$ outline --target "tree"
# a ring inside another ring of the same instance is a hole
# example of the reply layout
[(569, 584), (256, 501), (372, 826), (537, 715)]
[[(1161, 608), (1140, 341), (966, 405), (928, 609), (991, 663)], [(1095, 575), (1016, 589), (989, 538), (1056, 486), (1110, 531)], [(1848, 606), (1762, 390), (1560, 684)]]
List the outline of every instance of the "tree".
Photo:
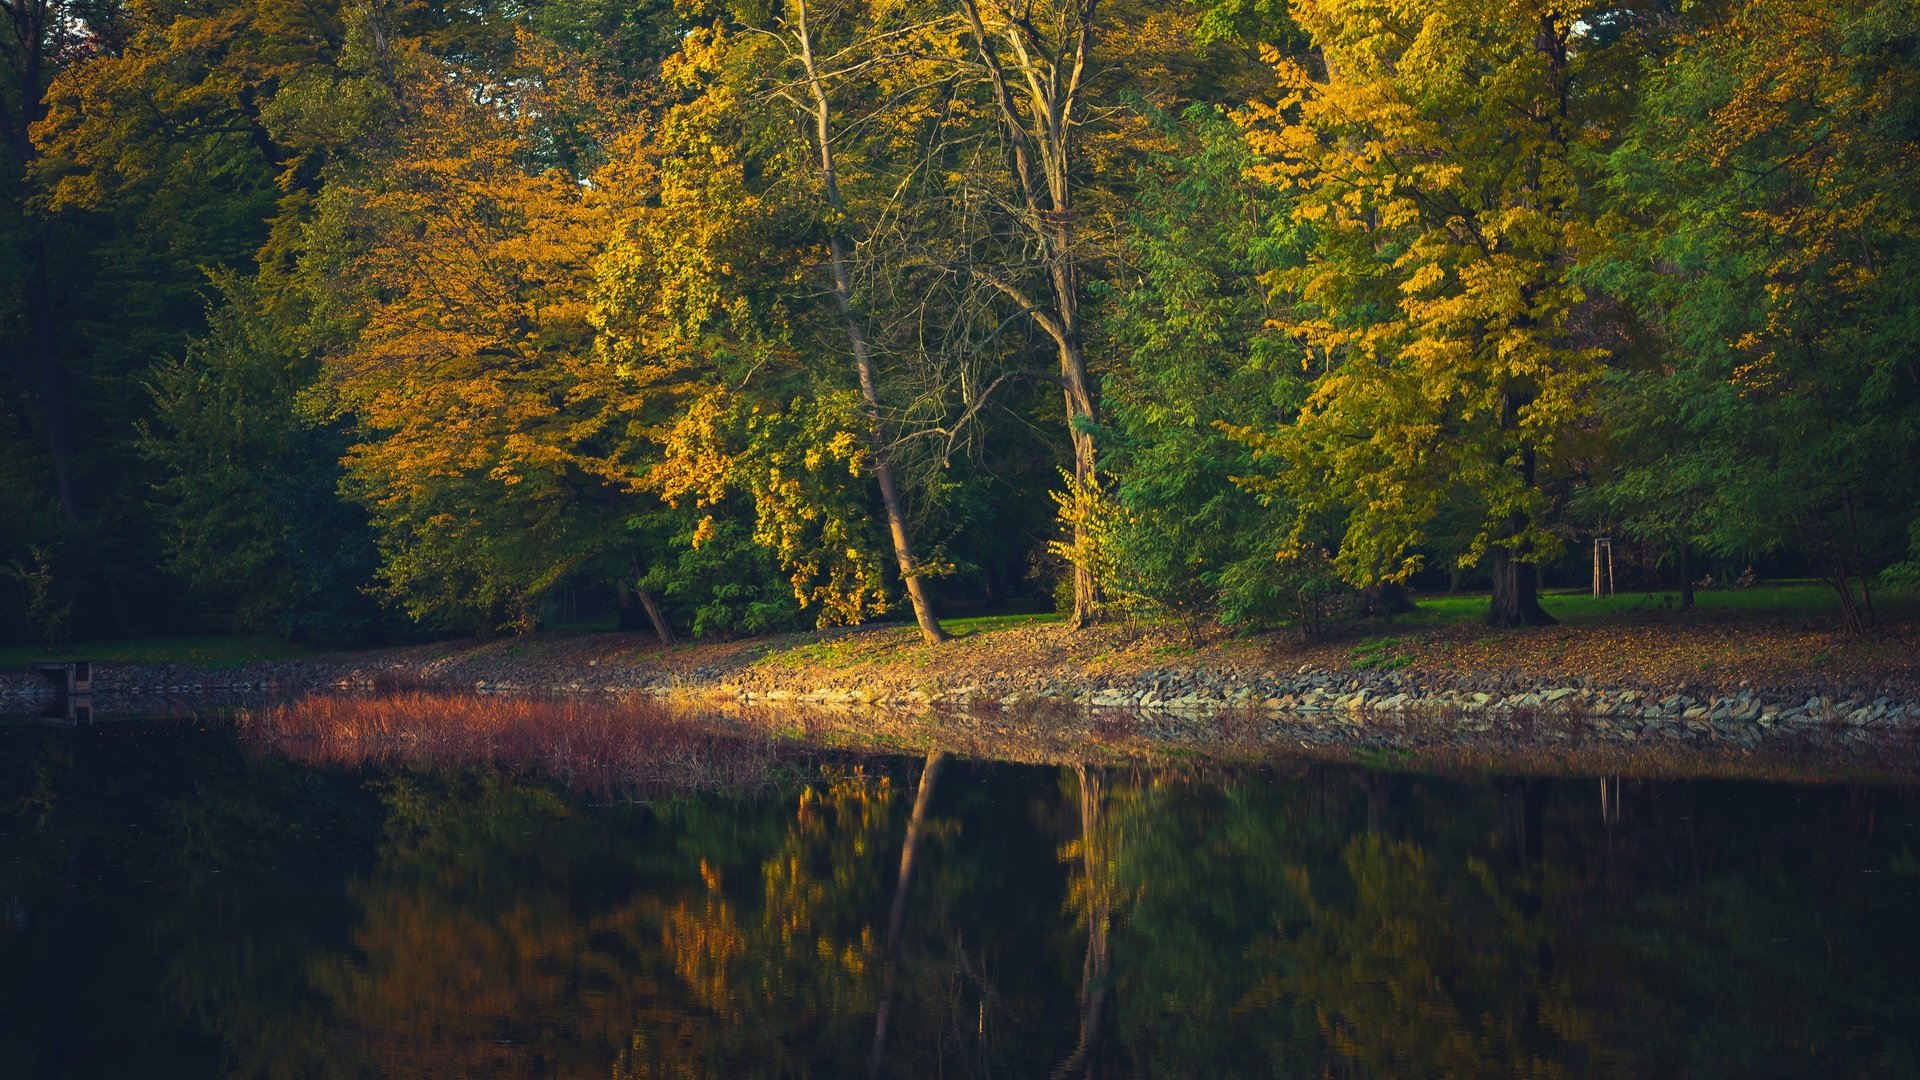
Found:
[(805, 0), (796, 0), (781, 28), (783, 45), (798, 64), (807, 133), (818, 162), (818, 189), (824, 217), (833, 300), (843, 323), (847, 344), (857, 375), (861, 401), (867, 415), (868, 467), (877, 483), (892, 548), (923, 639), (932, 644), (946, 640), (916, 557), (904, 497), (895, 473), (865, 318), (856, 308), (852, 262), (854, 239), (849, 234), (855, 224), (841, 186), (840, 146), (853, 137), (845, 121), (836, 116), (836, 85), (861, 77), (859, 69), (887, 63), (896, 51), (914, 49), (913, 37), (924, 30), (924, 23), (892, 27), (872, 9), (854, 13), (839, 12), (839, 22), (867, 23), (855, 30), (853, 41), (823, 47), (828, 29), (811, 20)]
[[(1480, 522), (1463, 562), (1490, 561), (1494, 587), (1488, 622), (1516, 626), (1550, 621), (1537, 602), (1535, 565), (1560, 553), (1552, 483), (1563, 478), (1584, 440), (1591, 393), (1605, 355), (1574, 332), (1587, 295), (1570, 272), (1593, 221), (1591, 157), (1606, 144), (1619, 47), (1595, 41), (1581, 12), (1529, 0), (1495, 4), (1393, 2), (1374, 5), (1305, 2), (1290, 10), (1317, 50), (1313, 61), (1280, 61), (1280, 98), (1247, 110), (1250, 144), (1269, 161), (1255, 172), (1294, 193), (1294, 217), (1316, 237), (1304, 267), (1275, 274), (1273, 284), (1297, 292), (1304, 306), (1278, 322), (1304, 343), (1317, 376), (1296, 425), (1278, 431), (1242, 433), (1250, 445), (1284, 463), (1280, 479), (1301, 503), (1303, 523), (1332, 511), (1347, 521), (1335, 564), (1356, 585), (1403, 581), (1421, 567), (1424, 530), (1456, 483), (1465, 484), (1480, 505)], [(1297, 525), (1288, 549), (1307, 541)]]
[(1591, 278), (1634, 303), (1655, 343), (1654, 357), (1624, 367), (1612, 378), (1609, 415), (1622, 450), (1620, 466), (1594, 496), (1621, 511), (1632, 529), (1665, 532), (1723, 556), (1745, 559), (1782, 550), (1804, 553), (1833, 588), (1847, 625), (1858, 630), (1872, 610), (1870, 574), (1897, 558), (1913, 533), (1920, 489), (1910, 469), (1888, 467), (1920, 453), (1920, 201), (1913, 190), (1920, 69), (1908, 28), (1913, 5), (1892, 2), (1818, 3), (1771, 0), (1737, 7), (1687, 37), (1648, 72), (1642, 105), (1624, 143), (1610, 158), (1619, 242), (1590, 261)]
[(1310, 589), (1301, 560), (1277, 561), (1270, 539), (1293, 528), (1292, 500), (1282, 489), (1250, 490), (1234, 480), (1258, 472), (1246, 442), (1229, 437), (1226, 427), (1270, 429), (1291, 422), (1305, 391), (1297, 346), (1271, 324), (1286, 297), (1269, 295), (1261, 280), (1300, 261), (1304, 239), (1283, 197), (1245, 174), (1254, 161), (1239, 127), (1214, 107), (1195, 105), (1177, 123), (1178, 150), (1151, 158), (1135, 193), (1137, 208), (1123, 247), (1127, 270), (1102, 316), (1114, 360), (1102, 376), (1110, 499), (1103, 527), (1111, 576), (1102, 583), (1110, 595), (1167, 610), (1193, 625), (1212, 618), (1230, 625), (1270, 624), (1297, 616), (1301, 592)]
[(0, 180), (7, 218), (0, 225), (0, 243), (6, 244), (8, 270), (0, 285), (18, 296), (18, 316), (26, 323), (25, 339), (4, 347), (12, 374), (36, 409), (62, 516), (69, 525), (77, 525), (87, 514), (80, 475), (78, 440), (69, 399), (70, 359), (64, 343), (49, 259), (46, 221), (29, 212), (29, 179), (41, 156), (32, 133), (45, 114), (46, 90), (67, 66), (85, 57), (98, 43), (96, 35), (111, 11), (107, 5), (56, 0), (6, 0), (0, 3), (0, 132), (0, 148), (5, 164)]
[[(1096, 393), (1085, 355), (1080, 262), (1084, 259), (1075, 215), (1080, 163), (1077, 151), (1088, 116), (1087, 81), (1099, 24), (1095, 0), (1061, 0), (1021, 12), (997, 5), (984, 12), (977, 0), (957, 0), (991, 92), (990, 112), (1003, 134), (1014, 195), (1014, 220), (1030, 244), (1041, 287), (1033, 291), (989, 273), (985, 279), (1030, 318), (1054, 344), (1073, 458), (1069, 514), (1073, 548), (1085, 547), (1087, 522), (1098, 483), (1095, 454)], [(1070, 625), (1081, 626), (1092, 618), (1099, 599), (1097, 578), (1091, 567), (1076, 564)]]
[[(496, 77), (405, 50), (391, 56), (403, 126), (361, 177), (327, 186), (315, 226), (331, 250), (348, 252), (339, 304), (364, 311), (346, 346), (328, 357), (326, 382), (334, 410), (354, 424), (344, 489), (366, 506), (379, 533), (386, 591), (417, 618), (466, 618), (531, 627), (542, 595), (573, 574), (632, 579), (628, 522), (650, 439), (633, 418), (648, 400), (598, 356), (590, 313), (596, 260), (631, 188), (576, 171), (585, 164), (570, 147), (610, 145), (618, 136), (618, 116), (597, 106), (592, 71), (569, 71), (570, 57), (528, 40), (516, 64)], [(670, 643), (673, 632), (653, 608), (656, 633)]]
[(696, 547), (723, 533), (728, 518), (751, 518), (753, 543), (769, 551), (787, 573), (797, 603), (815, 608), (820, 625), (859, 621), (887, 605), (886, 585), (866, 503), (867, 425), (857, 392), (843, 382), (822, 383), (795, 340), (791, 287), (799, 273), (791, 261), (792, 206), (753, 181), (791, 175), (791, 157), (805, 153), (791, 141), (740, 137), (749, 120), (740, 85), (755, 58), (736, 48), (732, 29), (718, 25), (694, 31), (665, 66), (662, 79), (682, 96), (646, 130), (615, 150), (605, 185), (626, 192), (627, 206), (597, 267), (593, 315), (602, 362), (621, 384), (635, 423), (659, 449), (640, 471), (641, 487), (702, 516), (689, 537)]
[(375, 564), (372, 536), (364, 512), (337, 497), (346, 438), (338, 426), (318, 423), (304, 413), (298, 401), (317, 373), (318, 359), (301, 326), (286, 327), (264, 310), (257, 283), (228, 274), (216, 279), (219, 299), (211, 308), (209, 331), (177, 359), (158, 362), (151, 375), (155, 421), (144, 428), (143, 451), (161, 470), (156, 486), (170, 570), (188, 582), (200, 596), (222, 603), (239, 629), (331, 643), (363, 639), (380, 629), (380, 619), (364, 593)]

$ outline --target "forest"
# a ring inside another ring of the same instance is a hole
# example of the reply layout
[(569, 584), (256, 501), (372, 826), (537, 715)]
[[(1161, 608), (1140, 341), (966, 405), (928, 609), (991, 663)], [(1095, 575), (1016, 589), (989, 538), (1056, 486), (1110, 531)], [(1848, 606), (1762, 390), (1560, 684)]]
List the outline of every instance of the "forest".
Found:
[(936, 642), (943, 612), (1053, 607), (1075, 625), (1124, 614), (1229, 628), (1312, 627), (1425, 590), (1485, 589), (1493, 625), (1541, 624), (1541, 581), (1580, 582), (1593, 536), (1635, 544), (1674, 583), (1753, 564), (1826, 581), (1844, 625), (1867, 626), (1876, 594), (1920, 579), (1920, 0), (1656, 0), (1637, 6), (1520, 0), (0, 0), (0, 638), (19, 641), (207, 629), (338, 645), (615, 620), (670, 641), (910, 617)]

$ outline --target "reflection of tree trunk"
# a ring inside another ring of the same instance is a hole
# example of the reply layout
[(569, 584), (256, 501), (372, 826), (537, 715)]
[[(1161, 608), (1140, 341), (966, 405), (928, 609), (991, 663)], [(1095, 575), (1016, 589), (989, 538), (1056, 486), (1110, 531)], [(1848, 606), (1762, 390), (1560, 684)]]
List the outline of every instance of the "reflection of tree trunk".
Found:
[(78, 951), (78, 928), (81, 880), (84, 849), (77, 842), (67, 862), (60, 895), (52, 958), (52, 985), (50, 989), (48, 1019), (44, 1040), (41, 1075), (49, 1080), (57, 1080), (64, 1072), (65, 1055), (70, 1038), (71, 1018)]
[(1544, 804), (1548, 781), (1532, 778), (1506, 782), (1498, 787), (1503, 840), (1518, 866), (1525, 867), (1538, 864), (1544, 857), (1543, 832)]
[(900, 940), (915, 855), (924, 832), (926, 815), (938, 774), (946, 756), (945, 752), (935, 752), (926, 759), (904, 841), (897, 883), (888, 922), (882, 992), (876, 1015), (874, 1040), (869, 1059), (868, 1073), (871, 1078), (880, 1074), (898, 971)]
[(853, 290), (848, 241), (843, 229), (848, 216), (837, 182), (837, 168), (833, 145), (830, 107), (821, 73), (816, 66), (806, 4), (801, 0), (794, 5), (796, 33), (813, 105), (813, 128), (819, 157), (823, 196), (834, 217), (828, 243), (834, 296), (854, 361), (868, 425), (869, 459), (879, 490), (898, 567), (924, 641), (935, 644), (949, 639), (939, 622), (913, 549), (906, 512), (883, 428), (875, 373), (865, 329), (853, 306)]
[(1362, 775), (1362, 785), (1366, 793), (1369, 833), (1387, 840), (1404, 840), (1406, 833), (1406, 808), (1410, 792), (1410, 782), (1406, 776), (1392, 773), (1369, 772)]
[(1111, 884), (1101, 848), (1102, 838), (1099, 828), (1101, 781), (1098, 772), (1089, 771), (1084, 764), (1076, 766), (1080, 794), (1081, 840), (1080, 846), (1088, 900), (1088, 939), (1083, 964), (1078, 1038), (1073, 1052), (1051, 1073), (1056, 1079), (1076, 1074), (1093, 1076), (1105, 998), (1111, 981), (1110, 930), (1112, 918)]

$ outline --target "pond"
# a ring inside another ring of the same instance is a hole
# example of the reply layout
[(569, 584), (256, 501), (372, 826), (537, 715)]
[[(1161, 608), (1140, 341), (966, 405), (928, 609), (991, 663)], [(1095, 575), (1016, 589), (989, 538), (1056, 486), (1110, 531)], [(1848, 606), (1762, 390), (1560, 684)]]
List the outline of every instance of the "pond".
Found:
[(617, 793), (520, 767), (474, 762), (330, 761), (278, 752), (227, 728), (117, 722), (78, 730), (0, 726), (0, 1074), (25, 1077), (1268, 1076), (1916, 1076), (1920, 1064), (1920, 791), (1903, 786), (1430, 775), (1286, 761), (1256, 768), (1045, 765), (789, 752), (709, 790)]

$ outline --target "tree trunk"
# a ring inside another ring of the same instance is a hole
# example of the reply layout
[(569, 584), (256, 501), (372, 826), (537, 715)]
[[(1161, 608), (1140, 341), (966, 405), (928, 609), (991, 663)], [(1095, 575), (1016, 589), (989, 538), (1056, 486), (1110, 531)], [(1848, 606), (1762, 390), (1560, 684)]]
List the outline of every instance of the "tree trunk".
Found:
[(1691, 570), (1691, 558), (1690, 543), (1683, 538), (1679, 545), (1678, 563), (1680, 582), (1680, 605), (1682, 612), (1694, 609), (1696, 601)]
[(1848, 633), (1857, 635), (1865, 632), (1865, 620), (1852, 591), (1851, 576), (1844, 563), (1837, 563), (1826, 579), (1828, 583), (1835, 591), (1840, 602), (1843, 624)]
[(935, 752), (926, 759), (905, 837), (885, 942), (885, 961), (881, 996), (876, 1013), (874, 1041), (870, 1052), (868, 1075), (873, 1078), (880, 1075), (897, 978), (901, 935), (915, 856), (925, 829), (925, 820), (938, 774), (946, 756), (945, 752)]
[(830, 103), (813, 55), (811, 30), (804, 0), (794, 4), (796, 34), (813, 104), (813, 125), (825, 200), (836, 221), (828, 241), (834, 299), (848, 339), (866, 414), (871, 468), (878, 485), (897, 564), (924, 642), (939, 643), (949, 639), (939, 621), (913, 551), (904, 502), (895, 477), (885, 435), (870, 348), (854, 306), (848, 242), (840, 225), (848, 218), (837, 180), (837, 165), (833, 149)]
[[(1491, 552), (1492, 595), (1486, 621), (1489, 626), (1512, 627), (1549, 625), (1554, 622), (1537, 601), (1537, 566), (1518, 557), (1519, 553), (1507, 546), (1495, 544)], [(1521, 393), (1509, 390), (1502, 393), (1501, 428), (1511, 431), (1518, 427), (1518, 412), (1522, 404)], [(1537, 461), (1534, 449), (1523, 440), (1520, 453), (1521, 479), (1526, 488), (1531, 489), (1536, 485)], [(1507, 523), (1507, 537), (1524, 537), (1531, 523), (1526, 514), (1515, 512)]]
[[(1024, 211), (1018, 220), (1030, 230), (1047, 289), (1047, 303), (1037, 303), (1006, 282), (994, 282), (995, 287), (1016, 299), (1056, 344), (1073, 456), (1074, 498), (1080, 500), (1097, 485), (1094, 437), (1087, 426), (1096, 416), (1092, 381), (1085, 360), (1081, 335), (1073, 201), (1073, 129), (1084, 121), (1081, 94), (1094, 46), (1096, 0), (1075, 0), (1059, 18), (1060, 39), (1040, 49), (1052, 63), (1043, 62), (1028, 42), (1040, 34), (1031, 11), (1015, 17), (1007, 32), (1011, 58), (1005, 59), (986, 28), (975, 0), (959, 0), (1008, 142), (1008, 165)], [(1067, 625), (1077, 629), (1091, 622), (1101, 601), (1099, 584), (1090, 567), (1074, 565), (1074, 604)], [(1073, 525), (1073, 546), (1083, 551), (1088, 539), (1083, 504)], [(1023, 118), (1009, 84), (1018, 81), (1030, 108)], [(1009, 63), (1016, 77), (1008, 79)]]
[[(1086, 393), (1084, 365), (1076, 345), (1069, 360), (1067, 349), (1062, 350), (1062, 374), (1068, 374), (1068, 388), (1066, 392), (1067, 417), (1074, 456), (1075, 500), (1085, 500), (1098, 482), (1093, 436), (1081, 428), (1081, 417), (1090, 422), (1093, 416), (1090, 396)], [(1102, 600), (1099, 583), (1090, 567), (1076, 564), (1073, 568), (1074, 580), (1074, 603), (1068, 622), (1070, 628), (1079, 629), (1092, 621)], [(1072, 541), (1075, 551), (1084, 551), (1089, 541), (1086, 519), (1089, 509), (1084, 504), (1076, 508)], [(1078, 372), (1079, 378), (1075, 380), (1069, 372)], [(1076, 381), (1080, 387), (1078, 394), (1074, 388)]]
[(677, 644), (677, 638), (669, 621), (650, 592), (639, 584), (643, 576), (639, 560), (635, 558), (630, 563), (631, 580), (617, 583), (620, 610), (618, 628), (624, 631), (640, 630), (641, 615), (663, 645), (671, 646)]
[(1416, 605), (1404, 585), (1397, 582), (1384, 582), (1362, 590), (1363, 615), (1368, 616), (1390, 616), (1410, 613), (1416, 610)]
[(668, 620), (648, 590), (636, 587), (635, 592), (639, 602), (652, 626), (657, 637), (663, 645), (671, 646), (677, 644), (677, 638)]
[[(1069, 211), (1057, 208), (1053, 242), (1044, 249), (1061, 330), (1057, 340), (1067, 424), (1074, 454), (1075, 499), (1087, 499), (1098, 483), (1095, 442), (1089, 426), (1095, 419), (1095, 402), (1080, 337), (1077, 272), (1073, 260), (1073, 238)], [(1068, 621), (1071, 628), (1083, 627), (1092, 621), (1102, 600), (1098, 581), (1090, 567), (1074, 565), (1074, 608)], [(1084, 551), (1088, 541), (1086, 519), (1089, 508), (1083, 505), (1076, 508), (1072, 540), (1075, 551)], [(1055, 199), (1063, 205), (1069, 194), (1063, 189)]]
[(1539, 605), (1537, 591), (1537, 569), (1533, 564), (1520, 561), (1507, 549), (1496, 547), (1489, 556), (1493, 585), (1491, 601), (1486, 618), (1486, 625), (1500, 627), (1519, 627), (1548, 625), (1556, 621)]

